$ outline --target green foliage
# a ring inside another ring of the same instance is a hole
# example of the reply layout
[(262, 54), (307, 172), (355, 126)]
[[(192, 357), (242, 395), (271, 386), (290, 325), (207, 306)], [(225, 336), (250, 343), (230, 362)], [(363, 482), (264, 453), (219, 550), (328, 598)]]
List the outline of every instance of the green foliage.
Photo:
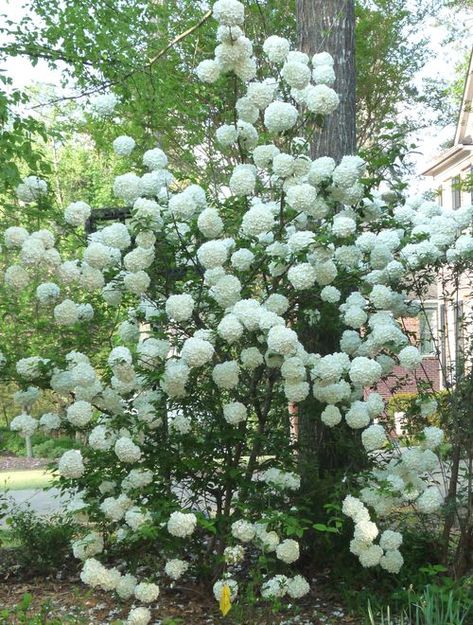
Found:
[(427, 398), (416, 393), (396, 393), (387, 400), (385, 411), (389, 423), (394, 427), (395, 413), (401, 412), (405, 414), (402, 420), (402, 425), (408, 435), (413, 436), (417, 435), (427, 426), (445, 427), (444, 416), (449, 411), (449, 393), (446, 391), (440, 391), (435, 393), (434, 397), (438, 404), (438, 408), (432, 415), (426, 416), (422, 416), (420, 410), (420, 402)]
[(370, 600), (368, 601), (366, 625), (466, 625), (472, 622), (472, 607), (471, 602), (461, 587), (450, 588), (445, 586), (429, 585), (425, 587), (422, 593), (409, 592), (407, 605), (401, 611), (393, 610), (388, 606), (373, 610)]
[(16, 187), (21, 180), (20, 169), (27, 168), (30, 173), (45, 174), (50, 170), (48, 163), (44, 161), (42, 152), (37, 141), (46, 138), (46, 131), (44, 123), (35, 117), (22, 114), (19, 109), (27, 103), (28, 97), (25, 93), (11, 87), (12, 80), (1, 72), (0, 77), (0, 152), (2, 156), (0, 163), (0, 197), (3, 197), (4, 193)]
[(70, 542), (77, 529), (76, 525), (68, 518), (60, 514), (46, 517), (35, 514), (30, 508), (25, 509), (16, 509), (8, 514), (6, 521), (9, 528), (9, 538), (18, 545), (16, 552), (16, 559), (19, 566), (30, 574), (46, 574), (58, 570), (64, 566), (70, 551)]
[(70, 449), (77, 449), (78, 445), (77, 441), (69, 437), (64, 436), (56, 438), (45, 437), (44, 441), (33, 445), (33, 456), (39, 458), (57, 459), (66, 451)]

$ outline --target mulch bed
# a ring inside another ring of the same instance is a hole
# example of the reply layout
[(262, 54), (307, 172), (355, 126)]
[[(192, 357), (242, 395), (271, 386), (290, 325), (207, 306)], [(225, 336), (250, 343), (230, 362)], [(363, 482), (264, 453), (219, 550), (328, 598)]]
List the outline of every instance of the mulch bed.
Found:
[[(188, 586), (171, 589), (163, 587), (158, 601), (151, 606), (153, 618), (151, 625), (242, 625), (357, 625), (359, 620), (345, 615), (343, 610), (323, 588), (302, 603), (297, 602), (297, 607), (274, 613), (267, 607), (255, 608), (243, 616), (231, 611), (224, 619), (219, 613), (217, 604), (204, 588)], [(48, 603), (51, 607), (50, 617), (60, 618), (64, 624), (85, 625), (110, 625), (125, 619), (133, 601), (120, 602), (111, 594), (92, 590), (81, 583), (77, 577), (66, 580), (56, 580), (42, 577), (23, 582), (6, 581), (0, 585), (0, 608), (11, 608), (18, 604), (26, 592), (33, 595), (32, 609), (39, 610), (41, 606)], [(12, 620), (7, 623), (16, 623)]]
[(0, 457), (0, 471), (30, 470), (34, 469), (45, 468), (51, 460), (39, 458), (30, 458), (19, 456), (6, 454), (2, 454)]

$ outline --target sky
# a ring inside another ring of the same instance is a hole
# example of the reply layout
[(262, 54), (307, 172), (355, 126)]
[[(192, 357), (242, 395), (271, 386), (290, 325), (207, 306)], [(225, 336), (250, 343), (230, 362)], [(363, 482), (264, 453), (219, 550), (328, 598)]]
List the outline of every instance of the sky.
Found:
[[(419, 87), (424, 78), (442, 78), (450, 81), (455, 74), (455, 69), (458, 63), (464, 58), (465, 52), (473, 43), (465, 38), (455, 45), (451, 44), (445, 46), (444, 41), (448, 31), (446, 27), (441, 25), (437, 22), (432, 21), (426, 24), (423, 34), (430, 38), (431, 57), (423, 69), (414, 77), (414, 81)], [(430, 180), (419, 175), (426, 166), (441, 150), (440, 146), (453, 137), (455, 130), (456, 118), (452, 124), (440, 130), (434, 126), (429, 127), (414, 135), (412, 139), (418, 146), (418, 150), (411, 158), (415, 171), (414, 175), (409, 178), (411, 192), (422, 192), (431, 189)], [(60, 87), (61, 70), (51, 70), (45, 61), (39, 60), (34, 68), (26, 57), (17, 57), (0, 64), (0, 70), (4, 70), (13, 80), (14, 87), (22, 89), (36, 83), (49, 84), (55, 86), (60, 93), (65, 91)], [(18, 22), (26, 13), (22, 2), (18, 0), (0, 0), (1, 12), (6, 14), (8, 18)], [(458, 11), (454, 14), (458, 24), (473, 28), (473, 13), (466, 11)], [(452, 19), (452, 12), (445, 11), (444, 19)], [(424, 115), (423, 111), (419, 110), (419, 115)]]

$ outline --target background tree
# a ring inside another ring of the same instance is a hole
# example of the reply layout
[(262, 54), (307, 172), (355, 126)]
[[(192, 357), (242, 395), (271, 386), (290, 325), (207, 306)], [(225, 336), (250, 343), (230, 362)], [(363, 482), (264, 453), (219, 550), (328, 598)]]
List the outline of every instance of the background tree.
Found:
[[(63, 70), (64, 82), (72, 81), (79, 94), (90, 95), (111, 88), (122, 98), (120, 112), (132, 129), (149, 140), (159, 134), (161, 144), (180, 167), (189, 169), (193, 147), (209, 142), (209, 129), (203, 130), (199, 122), (205, 117), (205, 106), (222, 108), (224, 100), (214, 97), (209, 103), (203, 97), (201, 88), (194, 85), (185, 72), (195, 66), (196, 55), (211, 51), (209, 23), (205, 21), (192, 34), (165, 50), (174, 39), (200, 23), (207, 10), (205, 3), (187, 1), (159, 3), (149, 0), (121, 0), (118, 11), (105, 0), (97, 0), (91, 13), (84, 3), (62, 3), (57, 0), (29, 0), (29, 10), (41, 17), (38, 21), (26, 17), (17, 24), (5, 19), (2, 32), (12, 42), (0, 48), (4, 55), (24, 54), (34, 60), (42, 58)], [(402, 0), (356, 0), (357, 111), (358, 145), (363, 147), (376, 141), (396, 118), (399, 109), (410, 111), (401, 124), (406, 131), (419, 126), (419, 116), (412, 106), (418, 101), (430, 109), (435, 106), (436, 97), (432, 97), (432, 84), (425, 94), (413, 85), (412, 78), (429, 57), (429, 45), (422, 31), (427, 19), (435, 18), (450, 3), (446, 0), (416, 1), (407, 7)], [(319, 7), (315, 19), (346, 5), (341, 1), (327, 3), (281, 2), (268, 0), (264, 2), (247, 2), (248, 34), (277, 31), (295, 43), (297, 39), (296, 9), (305, 12), (306, 23), (310, 24), (310, 7)], [(322, 27), (318, 42), (336, 37), (336, 30), (324, 32)], [(175, 141), (176, 133), (186, 127), (186, 151), (182, 139)], [(172, 96), (178, 89), (181, 101), (174, 102)], [(136, 120), (145, 120), (143, 127)]]
[(335, 60), (334, 68), (336, 77), (334, 88), (341, 97), (340, 105), (335, 114), (330, 117), (323, 128), (315, 134), (312, 143), (312, 156), (315, 158), (323, 155), (333, 157), (338, 163), (344, 155), (356, 153), (356, 106), (355, 39), (355, 7), (354, 0), (336, 0), (328, 3), (321, 0), (297, 0), (297, 25), (300, 48), (311, 56), (318, 52), (327, 51)]

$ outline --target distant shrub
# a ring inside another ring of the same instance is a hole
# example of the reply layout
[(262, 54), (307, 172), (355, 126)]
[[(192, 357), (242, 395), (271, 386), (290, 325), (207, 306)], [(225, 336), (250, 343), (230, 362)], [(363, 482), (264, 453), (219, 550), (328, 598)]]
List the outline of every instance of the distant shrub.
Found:
[(398, 393), (389, 398), (387, 401), (385, 410), (388, 423), (394, 428), (396, 413), (403, 413), (402, 424), (403, 428), (408, 435), (417, 435), (421, 433), (424, 427), (433, 425), (437, 426), (441, 426), (444, 419), (443, 414), (447, 412), (448, 392), (443, 390), (438, 392), (434, 395), (439, 407), (437, 411), (431, 415), (427, 417), (421, 415), (418, 404), (420, 397), (417, 393)]
[(58, 438), (50, 438), (42, 442), (33, 445), (33, 457), (40, 458), (57, 459), (67, 450), (77, 448), (77, 443), (74, 439), (67, 437), (62, 437)]
[(51, 573), (62, 568), (70, 553), (70, 542), (77, 529), (76, 524), (66, 517), (60, 514), (48, 517), (35, 514), (31, 509), (16, 509), (13, 513), (9, 513), (6, 522), (9, 528), (9, 539), (19, 546), (15, 548), (15, 558), (20, 570), (25, 569), (30, 573), (39, 574)]

